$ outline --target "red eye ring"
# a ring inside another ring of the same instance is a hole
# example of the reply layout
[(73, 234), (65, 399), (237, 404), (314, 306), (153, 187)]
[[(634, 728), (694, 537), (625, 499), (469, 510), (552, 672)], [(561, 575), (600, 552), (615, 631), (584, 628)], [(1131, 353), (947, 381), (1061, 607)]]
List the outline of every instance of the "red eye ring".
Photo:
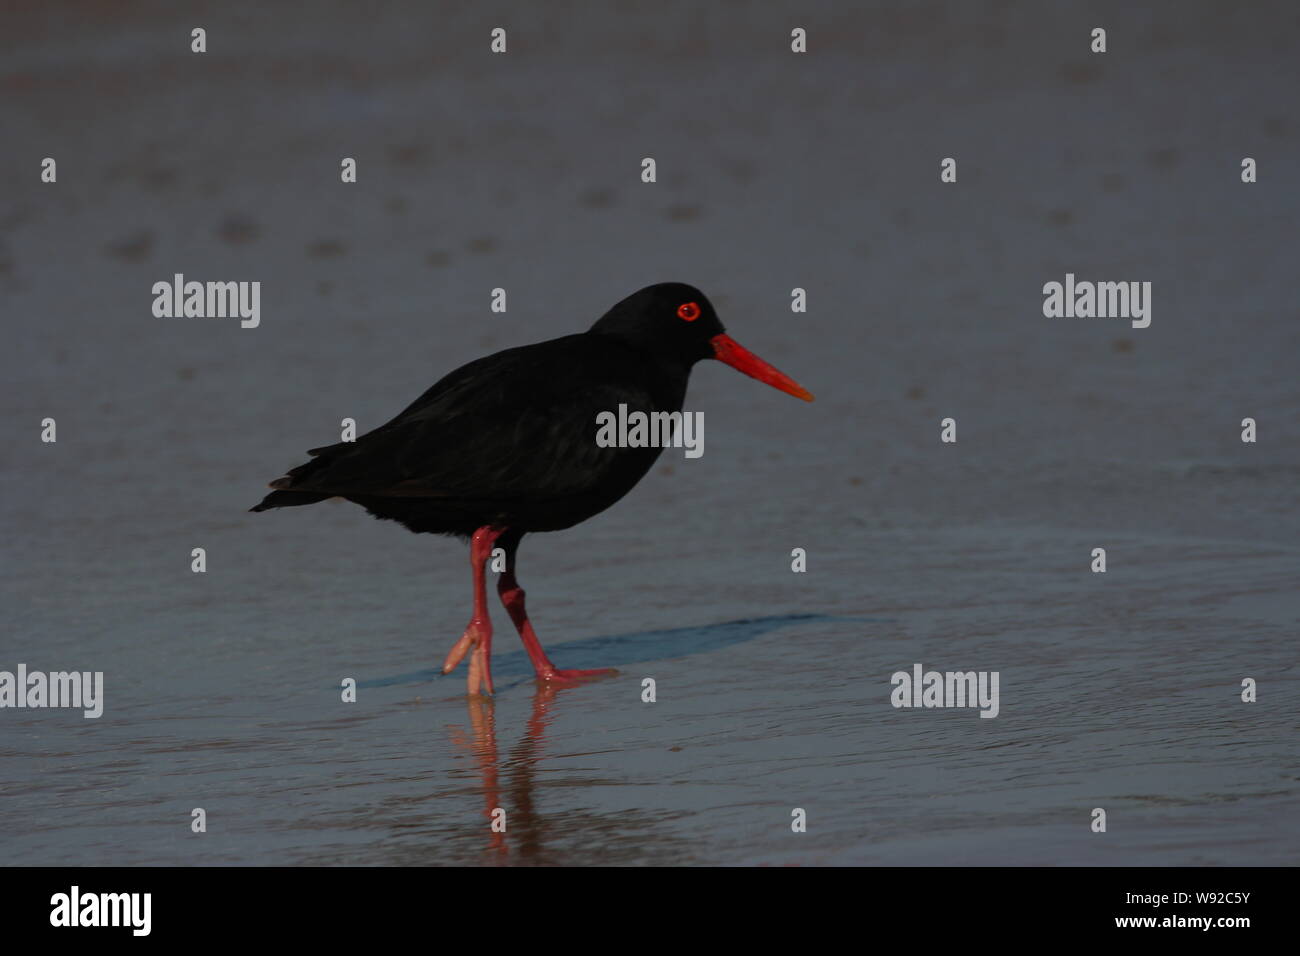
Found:
[(677, 310), (678, 317), (685, 321), (691, 322), (699, 318), (701, 311), (699, 305), (695, 302), (688, 302), (679, 306)]

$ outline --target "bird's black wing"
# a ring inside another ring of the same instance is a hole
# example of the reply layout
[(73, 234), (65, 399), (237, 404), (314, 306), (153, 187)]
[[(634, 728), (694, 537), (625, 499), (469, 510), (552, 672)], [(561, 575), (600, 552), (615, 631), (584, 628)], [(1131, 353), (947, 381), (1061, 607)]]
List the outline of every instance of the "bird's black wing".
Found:
[(577, 335), (502, 352), (467, 364), (443, 378), (393, 420), (355, 440), (311, 450), (314, 458), (271, 485), (276, 489), (326, 495), (494, 500), (562, 498), (586, 493), (646, 459), (646, 450), (597, 446), (597, 416), (601, 411), (617, 412), (620, 404), (642, 411), (664, 410), (672, 399), (654, 395), (646, 383), (640, 356), (622, 346), (594, 336)]

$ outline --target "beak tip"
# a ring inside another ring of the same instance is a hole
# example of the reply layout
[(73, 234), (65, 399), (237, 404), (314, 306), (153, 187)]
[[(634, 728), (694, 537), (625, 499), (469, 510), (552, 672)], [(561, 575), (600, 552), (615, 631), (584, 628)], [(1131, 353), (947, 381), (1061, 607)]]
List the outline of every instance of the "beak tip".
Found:
[(810, 403), (814, 401), (812, 393), (766, 362), (749, 352), (724, 333), (720, 333), (710, 340), (715, 352), (711, 357), (779, 390)]
[(779, 369), (773, 368), (752, 352), (742, 346), (726, 332), (717, 334), (709, 340), (715, 351), (710, 357), (743, 373), (787, 394), (808, 402), (813, 401), (813, 394)]

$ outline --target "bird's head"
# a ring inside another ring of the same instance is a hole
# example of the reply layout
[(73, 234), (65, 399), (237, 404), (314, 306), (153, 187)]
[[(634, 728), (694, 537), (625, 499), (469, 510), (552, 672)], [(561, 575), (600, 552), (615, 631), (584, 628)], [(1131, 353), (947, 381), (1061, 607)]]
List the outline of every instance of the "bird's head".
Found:
[(618, 303), (593, 325), (591, 332), (619, 337), (658, 356), (685, 364), (688, 368), (700, 359), (715, 359), (779, 390), (811, 402), (814, 396), (788, 376), (744, 348), (727, 335), (712, 305), (702, 292), (691, 285), (680, 283), (661, 283), (641, 289)]

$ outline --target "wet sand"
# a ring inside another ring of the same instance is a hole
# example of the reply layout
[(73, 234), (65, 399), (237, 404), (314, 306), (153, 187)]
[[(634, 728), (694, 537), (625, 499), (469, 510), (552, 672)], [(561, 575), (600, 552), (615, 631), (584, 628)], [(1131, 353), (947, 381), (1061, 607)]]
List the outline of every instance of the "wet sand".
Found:
[[(0, 291), (6, 320), (0, 448), (1, 668), (104, 670), (105, 714), (0, 710), (0, 827), (7, 864), (1277, 864), (1294, 862), (1300, 828), (1298, 718), (1300, 339), (1294, 283), (1299, 131), (1289, 95), (1300, 79), (1300, 24), (1292, 7), (1188, 4), (1106, 8), (1112, 53), (1087, 55), (1091, 7), (918, 5), (903, 13), (808, 6), (809, 56), (788, 54), (789, 16), (746, 7), (520, 8), (506, 18), (512, 52), (486, 55), (488, 23), (468, 9), (369, 19), (342, 4), (289, 26), (278, 8), (233, 19), (214, 3), (193, 18), (130, 3), (68, 30), (38, 5), (1, 13)], [(471, 610), (463, 544), (405, 532), (342, 502), (252, 516), (266, 481), (336, 437), (340, 418), (377, 426), (449, 369), (489, 351), (577, 331), (636, 287), (671, 278), (703, 287), (736, 338), (808, 386), (819, 398), (809, 407), (714, 364), (696, 368), (686, 408), (706, 412), (705, 456), (669, 452), (624, 502), (575, 530), (525, 539), (519, 572), (539, 634), (560, 667), (617, 666), (619, 677), (553, 692), (537, 688), (504, 612), (495, 612), (497, 698), (467, 700), (462, 677), (435, 674)], [(1043, 318), (1040, 288), (1065, 276), (1153, 282), (1153, 323)], [(178, 272), (201, 280), (261, 280), (263, 321), (153, 318), (150, 286)], [(893, 709), (889, 676), (918, 662), (938, 670), (998, 670), (1001, 711)], [(188, 54), (190, 20), (209, 25), (209, 54)], [(938, 159), (959, 158), (958, 184), (938, 184)], [(38, 183), (39, 158), (58, 157), (58, 185)], [(338, 183), (340, 157), (358, 157), (359, 183)], [(1260, 182), (1239, 183), (1240, 156), (1259, 159)], [(488, 312), (490, 289), (508, 288), (509, 312)], [(790, 314), (792, 287), (808, 288), (808, 314)], [(658, 158), (659, 183), (638, 182), (645, 155)], [(939, 420), (957, 418), (958, 443), (939, 443)], [(1259, 420), (1258, 444), (1237, 439), (1245, 416)], [(38, 441), (44, 417), (58, 420), (58, 443)], [(1107, 548), (1107, 574), (1089, 573), (1094, 547)], [(1238, 699), (1244, 677), (1259, 681), (1258, 703)], [(808, 549), (808, 573), (790, 572), (794, 547)], [(359, 682), (356, 704), (339, 701), (343, 677)], [(190, 573), (193, 547), (207, 549), (207, 573)], [(192, 808), (207, 810), (208, 832), (190, 833)], [(507, 811), (507, 833), (490, 832), (491, 808)], [(790, 832), (794, 807), (807, 810), (808, 832)], [(1109, 832), (1088, 829), (1099, 805)]]

